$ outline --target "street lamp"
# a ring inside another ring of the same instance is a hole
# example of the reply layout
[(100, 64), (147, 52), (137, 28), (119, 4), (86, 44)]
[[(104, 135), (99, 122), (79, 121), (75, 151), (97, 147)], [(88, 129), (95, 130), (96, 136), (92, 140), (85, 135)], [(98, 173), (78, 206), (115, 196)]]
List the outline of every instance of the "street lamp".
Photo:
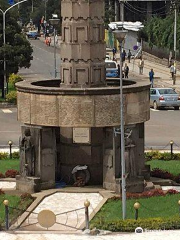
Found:
[(57, 68), (56, 64), (57, 66), (56, 61), (56, 31), (55, 27), (59, 24), (60, 20), (61, 19), (56, 18), (59, 17), (55, 14), (51, 15), (54, 17), (51, 19), (49, 19), (50, 24), (53, 26), (54, 30), (54, 75), (56, 79), (57, 75)]
[(10, 159), (12, 159), (12, 149), (13, 141), (11, 140), (9, 140), (8, 143), (10, 151)]
[(125, 166), (125, 152), (124, 133), (124, 123), (123, 104), (123, 90), (122, 71), (122, 60), (121, 56), (122, 48), (122, 43), (126, 36), (127, 32), (126, 30), (117, 30), (113, 31), (114, 34), (116, 39), (119, 41), (120, 47), (120, 119), (121, 139), (121, 175), (122, 183), (121, 187), (122, 193), (122, 209), (123, 221), (126, 217), (126, 185)]
[[(6, 34), (5, 30), (6, 26), (6, 14), (9, 10), (18, 5), (24, 2), (29, 1), (27, 0), (24, 0), (20, 1), (19, 3), (19, 1), (13, 5), (9, 7), (9, 8), (4, 11), (1, 8), (0, 11), (3, 15), (3, 41), (4, 51), (5, 51), (6, 39)], [(6, 67), (6, 59), (5, 52), (4, 53), (4, 87), (2, 97), (5, 98), (6, 94), (7, 86), (7, 82)]]

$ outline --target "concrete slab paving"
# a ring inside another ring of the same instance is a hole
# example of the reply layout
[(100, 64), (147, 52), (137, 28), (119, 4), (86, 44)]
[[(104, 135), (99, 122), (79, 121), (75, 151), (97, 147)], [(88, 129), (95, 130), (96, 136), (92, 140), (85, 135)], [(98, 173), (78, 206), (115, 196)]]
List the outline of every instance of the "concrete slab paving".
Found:
[[(28, 218), (22, 225), (21, 229), (24, 230), (46, 230), (39, 225), (38, 220), (38, 213), (39, 213), (43, 210), (51, 210), (56, 216), (56, 224), (50, 228), (48, 229), (54, 231), (60, 230), (63, 231), (76, 231), (76, 227), (78, 230), (84, 222), (85, 220), (85, 214), (84, 203), (87, 199), (89, 200), (91, 204), (89, 208), (89, 214), (92, 214), (96, 207), (100, 204), (103, 199), (103, 197), (98, 193), (74, 193), (58, 192), (56, 193), (51, 195), (47, 197), (35, 208), (33, 212)], [(72, 211), (76, 209), (80, 209), (81, 210), (74, 211)]]

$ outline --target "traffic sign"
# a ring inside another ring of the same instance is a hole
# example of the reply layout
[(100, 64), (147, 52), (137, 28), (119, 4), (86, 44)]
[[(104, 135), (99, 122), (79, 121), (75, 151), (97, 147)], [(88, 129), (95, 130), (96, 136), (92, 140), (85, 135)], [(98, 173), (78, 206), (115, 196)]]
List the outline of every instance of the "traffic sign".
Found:
[(8, 2), (10, 5), (14, 5), (14, 0), (8, 0)]

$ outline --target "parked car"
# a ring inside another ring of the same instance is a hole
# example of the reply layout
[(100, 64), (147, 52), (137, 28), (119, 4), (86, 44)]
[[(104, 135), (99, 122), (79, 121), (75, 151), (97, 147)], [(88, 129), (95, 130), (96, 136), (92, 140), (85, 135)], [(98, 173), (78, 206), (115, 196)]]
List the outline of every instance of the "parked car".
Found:
[(107, 54), (106, 55), (106, 60), (111, 60), (111, 56)]
[(170, 88), (151, 88), (150, 91), (150, 106), (151, 106), (155, 109), (157, 109), (167, 107), (174, 107), (175, 110), (179, 110), (180, 104), (180, 98), (179, 94), (176, 93), (174, 89)]
[(27, 32), (26, 34), (28, 38), (37, 39), (38, 37), (39, 36), (37, 31), (32, 30), (32, 31)]
[(106, 73), (106, 77), (113, 78), (119, 77), (118, 76), (118, 68), (116, 62), (111, 60), (106, 59), (105, 62)]

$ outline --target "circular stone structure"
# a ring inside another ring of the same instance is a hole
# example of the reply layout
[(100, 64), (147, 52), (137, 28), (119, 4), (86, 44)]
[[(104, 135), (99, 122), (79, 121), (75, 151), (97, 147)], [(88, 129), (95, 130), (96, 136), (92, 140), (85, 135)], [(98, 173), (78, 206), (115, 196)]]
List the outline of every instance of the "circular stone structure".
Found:
[[(18, 120), (26, 124), (45, 126), (70, 127), (103, 127), (120, 125), (120, 87), (109, 87), (109, 86), (94, 88), (64, 88), (60, 86), (60, 81), (56, 80), (43, 81), (23, 81), (16, 84), (17, 90)], [(149, 82), (138, 80), (139, 81), (132, 80), (128, 80), (126, 86), (126, 81), (123, 82), (124, 110), (124, 115), (125, 125), (140, 123), (147, 121), (150, 115), (149, 106)]]
[[(17, 189), (27, 192), (39, 191), (45, 189), (54, 188), (56, 180), (68, 184), (74, 184), (72, 171), (77, 165), (81, 167), (87, 166), (90, 174), (89, 185), (103, 185), (104, 188), (120, 192), (121, 160), (121, 154), (120, 133), (119, 129), (120, 121), (120, 94), (119, 79), (106, 79), (105, 58), (106, 52), (104, 24), (104, 0), (61, 0), (61, 9), (62, 25), (60, 77), (61, 80), (23, 81), (16, 84), (17, 90), (18, 120), (25, 124), (22, 128), (22, 139), (20, 143), (21, 166), (20, 175), (17, 179)], [(144, 176), (146, 172), (144, 154), (144, 122), (148, 120), (150, 116), (149, 99), (149, 90), (150, 86), (149, 81), (133, 80), (123, 80), (123, 96), (125, 133), (124, 137), (125, 145), (126, 171), (128, 179), (132, 180), (133, 185), (127, 185), (127, 191), (130, 190), (128, 186), (132, 186), (133, 191), (143, 191)], [(139, 185), (135, 184), (141, 181)], [(142, 187), (137, 189), (138, 185)]]

